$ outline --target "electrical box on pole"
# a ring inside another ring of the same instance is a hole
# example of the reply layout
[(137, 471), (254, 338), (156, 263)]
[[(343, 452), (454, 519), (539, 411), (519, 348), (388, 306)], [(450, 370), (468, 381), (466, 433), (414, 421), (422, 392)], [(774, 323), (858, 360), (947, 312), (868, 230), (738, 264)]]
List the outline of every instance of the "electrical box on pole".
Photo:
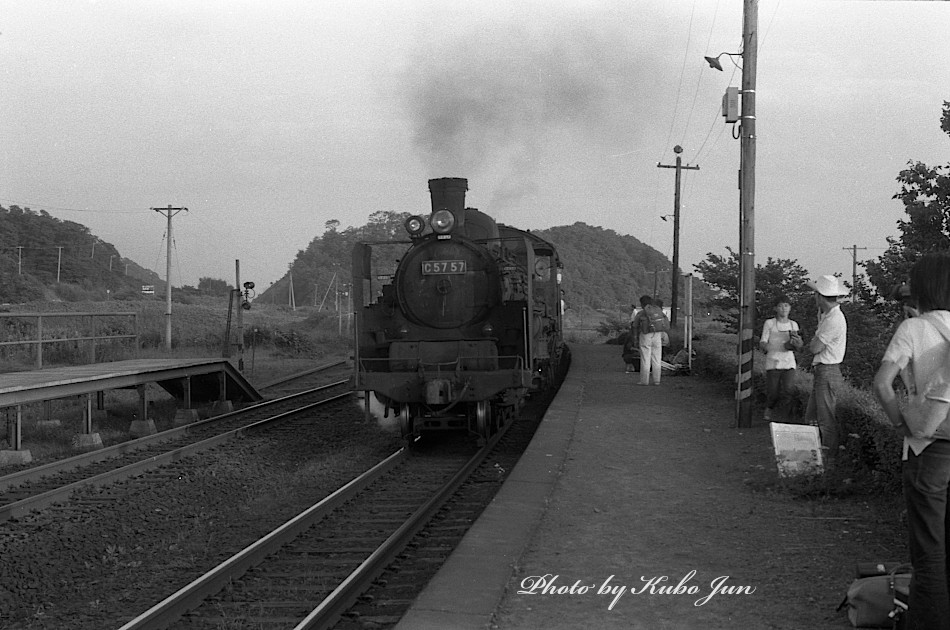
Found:
[(736, 87), (728, 87), (722, 99), (722, 115), (725, 119), (725, 123), (733, 123), (739, 121), (739, 89)]

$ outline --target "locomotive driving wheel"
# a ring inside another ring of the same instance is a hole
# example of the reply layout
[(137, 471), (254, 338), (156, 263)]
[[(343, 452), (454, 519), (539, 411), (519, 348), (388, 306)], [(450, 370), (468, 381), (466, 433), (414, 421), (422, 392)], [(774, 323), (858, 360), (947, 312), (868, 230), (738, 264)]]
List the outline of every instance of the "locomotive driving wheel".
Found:
[(404, 404), (400, 406), (398, 414), (398, 422), (401, 434), (404, 439), (411, 439), (413, 432), (413, 424), (410, 412), (410, 404)]
[(491, 434), (491, 407), (489, 401), (478, 401), (476, 404), (476, 430), (479, 436), (487, 440)]

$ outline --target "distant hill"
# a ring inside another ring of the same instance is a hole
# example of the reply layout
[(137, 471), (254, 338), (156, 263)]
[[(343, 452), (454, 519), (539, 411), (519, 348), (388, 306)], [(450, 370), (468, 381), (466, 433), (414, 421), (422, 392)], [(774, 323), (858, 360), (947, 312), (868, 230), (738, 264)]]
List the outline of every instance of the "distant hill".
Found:
[(627, 310), (642, 294), (653, 295), (655, 285), (657, 297), (664, 299), (668, 306), (671, 300), (671, 262), (664, 255), (630, 235), (620, 235), (615, 231), (578, 222), (572, 225), (531, 231), (553, 243), (557, 248), (564, 266), (563, 286), (568, 304), (598, 310)]
[[(564, 265), (563, 284), (567, 308), (580, 311), (591, 310), (612, 314), (629, 312), (631, 305), (643, 294), (659, 296), (669, 305), (671, 301), (671, 262), (661, 253), (631, 236), (579, 222), (572, 225), (531, 231), (555, 244)], [(267, 303), (321, 306), (325, 309), (335, 310), (337, 290), (343, 293), (350, 282), (350, 258), (353, 245), (360, 240), (378, 241), (406, 239), (403, 223), (410, 214), (382, 211), (373, 214), (365, 226), (340, 229), (337, 221), (327, 221), (325, 233), (313, 239), (306, 249), (299, 252), (286, 275), (258, 294), (257, 300)], [(694, 302), (701, 303), (708, 299), (711, 290), (698, 280), (694, 285)], [(681, 309), (685, 292), (682, 283), (679, 292)], [(680, 271), (692, 271), (690, 266)]]
[(0, 206), (0, 303), (20, 303), (34, 301), (71, 301), (142, 298), (142, 285), (154, 285), (157, 292), (164, 290), (164, 281), (155, 273), (122, 256), (115, 246), (98, 238), (84, 225), (55, 218), (42, 209), (38, 212), (14, 205), (7, 208)]

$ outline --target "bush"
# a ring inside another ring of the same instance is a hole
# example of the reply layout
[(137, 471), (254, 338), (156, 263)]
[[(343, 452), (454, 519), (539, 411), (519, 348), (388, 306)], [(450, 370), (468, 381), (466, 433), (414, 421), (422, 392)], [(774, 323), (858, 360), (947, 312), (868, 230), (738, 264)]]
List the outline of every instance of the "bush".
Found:
[[(890, 425), (870, 392), (847, 382), (837, 401), (836, 414), (842, 433), (842, 447), (833, 466), (827, 466), (824, 475), (802, 475), (777, 480), (778, 484), (796, 496), (837, 496), (857, 494), (893, 493), (900, 490), (900, 460), (902, 437)], [(693, 340), (697, 355), (693, 363), (694, 372), (734, 385), (737, 370), (736, 353), (736, 335), (710, 334), (699, 340)], [(813, 376), (800, 367), (791, 394), (793, 420), (800, 421), (812, 388)], [(762, 365), (763, 354), (756, 352), (753, 370), (753, 388), (756, 396), (754, 403), (763, 404), (765, 389), (765, 371)]]

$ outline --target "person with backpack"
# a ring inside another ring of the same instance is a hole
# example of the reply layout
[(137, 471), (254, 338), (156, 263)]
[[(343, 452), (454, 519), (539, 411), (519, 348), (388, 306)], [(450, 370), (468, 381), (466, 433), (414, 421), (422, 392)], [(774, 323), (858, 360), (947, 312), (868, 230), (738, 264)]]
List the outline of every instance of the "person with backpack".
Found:
[[(907, 318), (899, 325), (886, 349), (879, 369), (874, 378), (873, 390), (888, 419), (903, 435), (902, 464), (902, 482), (907, 514), (910, 558), (913, 567), (906, 627), (914, 630), (950, 628), (950, 446), (950, 423), (947, 419), (950, 408), (950, 253), (942, 252), (924, 255), (912, 267), (910, 281), (911, 297), (916, 300), (916, 309), (904, 308)], [(907, 403), (901, 407), (894, 381), (899, 374), (908, 393)]]
[(651, 381), (655, 386), (661, 383), (662, 333), (668, 333), (670, 328), (669, 320), (660, 308), (653, 304), (651, 296), (643, 295), (640, 299), (642, 309), (635, 318), (631, 326), (631, 332), (636, 331), (639, 337), (640, 363), (640, 385), (649, 385)]

